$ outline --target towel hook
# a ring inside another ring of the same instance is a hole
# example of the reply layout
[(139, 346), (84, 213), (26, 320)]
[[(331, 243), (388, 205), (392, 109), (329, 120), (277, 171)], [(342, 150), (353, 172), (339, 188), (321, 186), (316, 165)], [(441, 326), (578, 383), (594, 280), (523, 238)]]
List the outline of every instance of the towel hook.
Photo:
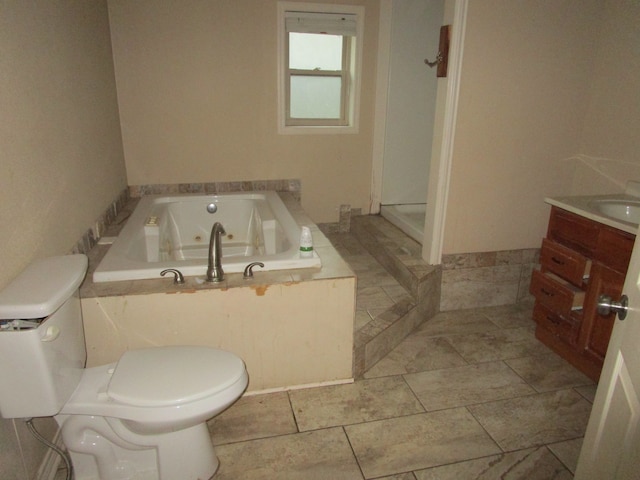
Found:
[(423, 62), (431, 68), (443, 62), (443, 55), (441, 51), (440, 50), (437, 54), (435, 61), (432, 62), (427, 59), (423, 60), (425, 61)]
[(440, 35), (437, 55), (434, 62), (427, 59), (424, 60), (425, 64), (432, 68), (437, 65), (437, 77), (446, 77), (447, 73), (449, 50), (450, 25), (445, 25), (440, 28)]

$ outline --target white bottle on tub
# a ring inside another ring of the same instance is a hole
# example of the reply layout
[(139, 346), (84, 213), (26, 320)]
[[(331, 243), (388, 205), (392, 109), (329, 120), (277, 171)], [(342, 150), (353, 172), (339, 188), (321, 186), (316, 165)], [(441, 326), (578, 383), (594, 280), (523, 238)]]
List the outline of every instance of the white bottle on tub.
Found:
[(313, 257), (313, 241), (311, 232), (309, 227), (303, 226), (301, 231), (300, 242), (300, 258), (309, 258)]

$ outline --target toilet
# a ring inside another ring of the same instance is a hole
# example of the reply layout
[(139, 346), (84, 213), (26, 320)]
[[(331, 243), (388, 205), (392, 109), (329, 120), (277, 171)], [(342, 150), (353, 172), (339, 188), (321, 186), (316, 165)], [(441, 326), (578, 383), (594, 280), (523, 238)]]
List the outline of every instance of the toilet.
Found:
[(54, 416), (61, 430), (62, 440), (69, 453), (77, 480), (123, 480), (127, 479), (162, 480), (206, 480), (214, 475), (219, 466), (206, 421), (226, 409), (242, 395), (248, 384), (248, 375), (243, 361), (233, 353), (202, 346), (166, 346), (126, 351), (116, 363), (85, 369), (86, 356), (79, 289), (87, 270), (88, 261), (86, 255), (67, 255), (43, 259), (32, 264), (0, 293), (0, 415), (5, 418), (24, 418)]

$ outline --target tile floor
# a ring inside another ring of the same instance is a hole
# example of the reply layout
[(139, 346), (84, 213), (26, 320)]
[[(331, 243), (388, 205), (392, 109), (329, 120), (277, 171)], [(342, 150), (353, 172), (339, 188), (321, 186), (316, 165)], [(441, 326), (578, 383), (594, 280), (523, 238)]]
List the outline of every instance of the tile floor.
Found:
[[(419, 327), (353, 384), (323, 387), (244, 397), (209, 424), (221, 464), (216, 479), (364, 479), (417, 480), (518, 479), (527, 480), (572, 479), (596, 388), (594, 383), (535, 339), (530, 305), (510, 305), (439, 313)], [(408, 292), (348, 233), (326, 234), (358, 276), (357, 307), (354, 331), (366, 329), (402, 304), (411, 303)], [(393, 238), (402, 255), (420, 255), (412, 243)], [(385, 227), (385, 235), (390, 237), (396, 234)]]
[[(528, 304), (443, 312), (424, 323), (354, 383), (244, 397), (209, 424), (221, 465), (215, 479), (337, 480), (344, 479), (431, 480), (504, 479), (540, 480), (572, 479), (596, 388), (594, 383), (536, 340)], [(358, 276), (357, 309), (354, 328), (356, 332), (376, 324), (376, 319), (403, 303), (412, 303), (406, 290), (374, 260), (350, 234), (327, 235)]]
[(351, 384), (244, 397), (209, 424), (221, 465), (216, 479), (382, 479), (407, 480), (446, 479), (570, 479), (574, 470), (595, 391), (593, 382), (538, 342), (534, 337), (529, 307), (507, 306), (441, 313), (414, 332), (359, 380)]

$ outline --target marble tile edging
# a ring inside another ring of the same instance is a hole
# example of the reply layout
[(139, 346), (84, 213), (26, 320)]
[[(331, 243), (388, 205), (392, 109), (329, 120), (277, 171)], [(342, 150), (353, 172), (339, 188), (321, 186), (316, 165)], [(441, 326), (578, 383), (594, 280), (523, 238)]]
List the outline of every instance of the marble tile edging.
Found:
[(502, 305), (518, 303), (529, 300), (530, 295), (528, 291), (532, 272), (539, 264), (540, 248), (488, 252), (449, 254), (443, 255), (442, 264), (441, 311)]
[(262, 180), (215, 182), (190, 183), (172, 184), (157, 184), (135, 185), (129, 186), (129, 190), (131, 198), (135, 198), (147, 195), (195, 193), (210, 194), (249, 191), (265, 191), (288, 192), (292, 194), (299, 202), (301, 198), (301, 181), (298, 179), (281, 179), (277, 180)]
[(75, 254), (80, 253), (88, 254), (91, 249), (95, 246), (100, 238), (104, 235), (107, 230), (115, 221), (117, 216), (124, 208), (130, 200), (129, 188), (124, 188), (105, 210), (84, 233), (72, 248), (69, 253)]
[(540, 248), (531, 248), (529, 249), (522, 249), (498, 251), (469, 253), (451, 254), (444, 254), (442, 257), (442, 266), (443, 270), (447, 270), (467, 268), (492, 267), (502, 265), (514, 265), (539, 263), (539, 258)]
[(262, 180), (219, 182), (170, 184), (131, 185), (122, 190), (107, 208), (83, 234), (70, 251), (71, 254), (82, 253), (87, 254), (93, 248), (129, 202), (132, 198), (138, 198), (145, 195), (166, 194), (200, 193), (208, 194), (249, 191), (266, 191), (289, 192), (299, 204), (301, 200), (301, 181), (297, 179), (281, 179), (279, 180)]

